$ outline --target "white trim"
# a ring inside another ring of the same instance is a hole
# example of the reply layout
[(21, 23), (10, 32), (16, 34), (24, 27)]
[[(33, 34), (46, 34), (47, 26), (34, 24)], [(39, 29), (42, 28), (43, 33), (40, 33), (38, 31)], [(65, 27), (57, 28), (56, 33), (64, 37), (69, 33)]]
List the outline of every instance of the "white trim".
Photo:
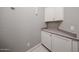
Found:
[(41, 45), (41, 43), (38, 44), (32, 48), (26, 51), (27, 52), (31, 52)]

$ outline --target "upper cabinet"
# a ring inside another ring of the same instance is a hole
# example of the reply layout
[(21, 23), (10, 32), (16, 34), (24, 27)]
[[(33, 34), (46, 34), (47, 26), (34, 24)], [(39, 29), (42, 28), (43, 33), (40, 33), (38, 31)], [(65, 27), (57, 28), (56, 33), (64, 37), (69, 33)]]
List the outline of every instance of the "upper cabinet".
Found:
[(54, 21), (63, 21), (64, 17), (64, 8), (62, 7), (46, 7), (45, 10), (45, 22)]

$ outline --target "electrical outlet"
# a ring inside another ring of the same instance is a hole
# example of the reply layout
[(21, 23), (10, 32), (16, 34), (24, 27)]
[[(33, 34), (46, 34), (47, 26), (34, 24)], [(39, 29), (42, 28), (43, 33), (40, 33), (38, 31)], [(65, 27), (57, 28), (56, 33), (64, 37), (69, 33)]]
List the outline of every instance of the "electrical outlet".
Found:
[(35, 8), (35, 14), (37, 17), (38, 13), (38, 8)]
[(28, 41), (27, 46), (30, 47), (30, 42), (29, 43)]
[(70, 28), (72, 31), (76, 29), (75, 28), (74, 26), (70, 26)]

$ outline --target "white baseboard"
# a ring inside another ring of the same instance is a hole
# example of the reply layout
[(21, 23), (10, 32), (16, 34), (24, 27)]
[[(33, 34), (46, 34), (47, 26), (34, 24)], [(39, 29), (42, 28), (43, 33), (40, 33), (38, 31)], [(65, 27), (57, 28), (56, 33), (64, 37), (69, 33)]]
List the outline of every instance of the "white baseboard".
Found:
[(32, 48), (25, 52), (31, 52), (35, 49), (37, 48), (42, 44), (40, 43), (38, 44)]

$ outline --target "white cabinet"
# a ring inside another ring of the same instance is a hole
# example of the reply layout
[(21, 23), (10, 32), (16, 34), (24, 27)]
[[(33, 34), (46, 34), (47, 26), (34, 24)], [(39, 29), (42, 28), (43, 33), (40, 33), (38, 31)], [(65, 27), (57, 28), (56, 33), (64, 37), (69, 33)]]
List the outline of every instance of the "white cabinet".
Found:
[(55, 7), (51, 8), (53, 7), (49, 7), (45, 8), (45, 21), (51, 21), (55, 20)]
[(56, 14), (55, 20), (64, 20), (64, 8), (62, 7), (56, 7), (55, 12), (56, 13), (55, 16)]
[(41, 40), (43, 45), (44, 43), (44, 47), (45, 46), (50, 50), (54, 52), (78, 52), (78, 44), (79, 42), (75, 40), (74, 40), (64, 37), (57, 35), (49, 33), (45, 31), (41, 31)]
[(57, 52), (71, 52), (72, 50), (72, 45), (71, 47), (72, 40), (71, 40), (67, 38), (62, 37), (57, 35), (52, 35), (52, 51)]
[(62, 7), (46, 7), (45, 10), (45, 22), (52, 21), (60, 21), (64, 19), (64, 8)]
[(41, 36), (42, 44), (44, 44), (50, 51), (51, 49), (51, 37), (52, 35), (51, 34), (47, 32), (41, 31)]
[(78, 41), (72, 40), (72, 47), (73, 51), (72, 49), (73, 52), (78, 52)]

